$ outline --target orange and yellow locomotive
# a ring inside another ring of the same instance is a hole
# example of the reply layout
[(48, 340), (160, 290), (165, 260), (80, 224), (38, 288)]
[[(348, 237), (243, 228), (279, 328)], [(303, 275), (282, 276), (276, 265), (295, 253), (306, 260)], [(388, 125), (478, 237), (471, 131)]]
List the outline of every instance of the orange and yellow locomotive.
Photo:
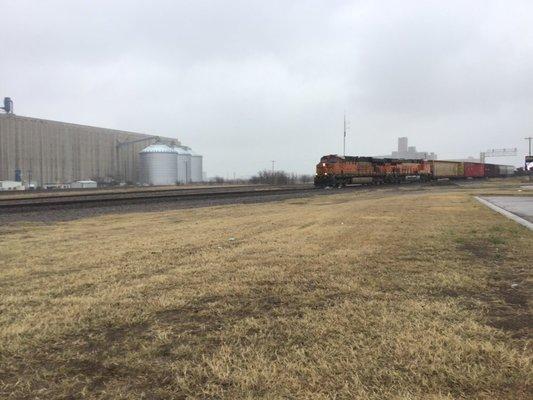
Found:
[(418, 180), (425, 181), (430, 179), (431, 173), (430, 163), (425, 160), (408, 160), (390, 159), (386, 158), (382, 159), (370, 157), (360, 157), (331, 155), (327, 155), (322, 157), (316, 167), (315, 186), (326, 187), (324, 186), (341, 187), (350, 184), (369, 184), (398, 183), (409, 180)]

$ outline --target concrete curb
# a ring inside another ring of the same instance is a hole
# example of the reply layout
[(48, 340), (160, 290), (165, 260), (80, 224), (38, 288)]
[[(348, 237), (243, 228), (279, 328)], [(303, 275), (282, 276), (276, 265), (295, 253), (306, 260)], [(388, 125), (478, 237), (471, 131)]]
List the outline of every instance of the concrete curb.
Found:
[(533, 223), (530, 222), (492, 203), (480, 197), (475, 196), (476, 199), (480, 202), (493, 210), (522, 225), (530, 229), (531, 230), (533, 230)]

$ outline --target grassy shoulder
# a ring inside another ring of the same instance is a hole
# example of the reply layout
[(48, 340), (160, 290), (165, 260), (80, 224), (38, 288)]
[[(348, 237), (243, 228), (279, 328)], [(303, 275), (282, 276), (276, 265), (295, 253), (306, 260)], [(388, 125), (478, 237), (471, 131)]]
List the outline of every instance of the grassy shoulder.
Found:
[(532, 233), (477, 203), (467, 191), (427, 191), (399, 195), (391, 191), (340, 194), (265, 204), (230, 206), (141, 214), (106, 216), (44, 226), (30, 224), (0, 228), (0, 397), (27, 398), (216, 398), (366, 398), (371, 399), (528, 398), (531, 369), (530, 312), (527, 294), (531, 286), (530, 265), (533, 258)]

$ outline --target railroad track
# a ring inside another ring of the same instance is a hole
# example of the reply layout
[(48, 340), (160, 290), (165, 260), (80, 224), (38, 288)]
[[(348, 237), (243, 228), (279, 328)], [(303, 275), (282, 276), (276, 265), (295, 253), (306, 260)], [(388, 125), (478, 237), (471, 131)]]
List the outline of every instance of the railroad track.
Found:
[(117, 193), (97, 193), (57, 196), (45, 196), (28, 198), (0, 199), (0, 213), (14, 212), (38, 211), (52, 209), (114, 206), (119, 205), (160, 202), (172, 202), (217, 199), (281, 195), (306, 192), (318, 190), (310, 186), (303, 187), (279, 187), (271, 188), (259, 187), (251, 189), (249, 187), (228, 189), (224, 188), (194, 189), (185, 189), (154, 191), (141, 191)]
[[(9, 191), (0, 192), (0, 202), (7, 200), (22, 200), (45, 199), (65, 199), (78, 197), (82, 197), (86, 198), (91, 197), (113, 195), (139, 195), (155, 193), (185, 193), (199, 191), (218, 191), (241, 190), (247, 189), (249, 190), (265, 188), (266, 189), (286, 187), (297, 187), (295, 185), (277, 186), (273, 186), (253, 184), (245, 185), (223, 186), (178, 187), (141, 188), (133, 189), (124, 189), (126, 190), (103, 188), (105, 189), (69, 189), (58, 191), (54, 191), (48, 192), (44, 191), (28, 192), (22, 192), (22, 194), (15, 194)], [(297, 186), (302, 187), (303, 185)]]

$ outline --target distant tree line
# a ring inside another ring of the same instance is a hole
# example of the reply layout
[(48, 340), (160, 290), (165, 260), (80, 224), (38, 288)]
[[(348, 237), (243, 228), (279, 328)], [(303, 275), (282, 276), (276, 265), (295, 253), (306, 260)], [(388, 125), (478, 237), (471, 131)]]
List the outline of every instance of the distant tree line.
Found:
[(249, 182), (253, 184), (267, 184), (280, 185), (287, 184), (308, 183), (313, 181), (313, 177), (310, 175), (300, 175), (292, 173), (288, 173), (284, 171), (272, 171), (264, 170), (259, 172), (255, 175), (250, 178)]
[(313, 176), (304, 174), (300, 175), (301, 174), (288, 173), (284, 171), (274, 171), (264, 170), (257, 173), (257, 174), (248, 179), (226, 179), (220, 176), (216, 176), (210, 179), (210, 183), (214, 183), (219, 184), (223, 183), (234, 184), (244, 184), (248, 183), (253, 184), (262, 184), (281, 185), (290, 184), (309, 183), (313, 182)]

